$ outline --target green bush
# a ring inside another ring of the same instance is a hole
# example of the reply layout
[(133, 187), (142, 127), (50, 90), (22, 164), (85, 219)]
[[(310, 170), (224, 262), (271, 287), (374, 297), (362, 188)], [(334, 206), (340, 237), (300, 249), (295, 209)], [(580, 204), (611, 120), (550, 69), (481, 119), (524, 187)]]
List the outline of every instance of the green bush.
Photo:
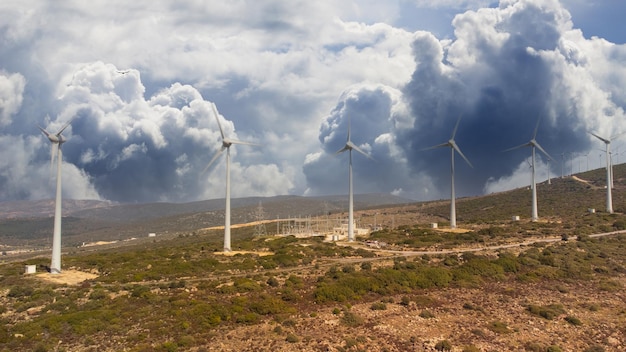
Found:
[(562, 305), (558, 304), (551, 304), (544, 306), (530, 305), (526, 308), (531, 314), (539, 316), (544, 318), (548, 320), (552, 320), (557, 316), (564, 313), (565, 311)]
[(354, 312), (345, 311), (341, 319), (341, 323), (349, 327), (357, 327), (363, 325), (364, 321), (365, 320), (361, 317), (353, 313)]
[(500, 334), (506, 334), (511, 332), (506, 323), (499, 321), (492, 321), (494, 322), (490, 322), (487, 326), (487, 328), (495, 333)]
[(567, 316), (566, 318), (565, 316), (565, 321), (566, 321), (571, 324), (575, 326), (579, 326), (582, 325), (582, 322), (577, 318), (573, 316)]
[(370, 307), (371, 310), (386, 310), (387, 308), (386, 304), (382, 302), (374, 302)]
[(435, 349), (438, 351), (451, 351), (452, 349), (452, 344), (447, 340), (441, 340), (443, 341), (439, 341), (435, 346)]

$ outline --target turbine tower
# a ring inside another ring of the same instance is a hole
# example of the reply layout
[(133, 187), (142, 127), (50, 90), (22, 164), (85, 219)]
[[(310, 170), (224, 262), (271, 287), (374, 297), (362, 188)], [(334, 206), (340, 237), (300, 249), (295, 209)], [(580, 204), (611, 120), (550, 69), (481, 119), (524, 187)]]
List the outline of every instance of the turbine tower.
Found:
[(355, 145), (351, 140), (350, 127), (350, 120), (348, 116), (348, 131), (346, 145), (335, 154), (339, 154), (348, 151), (349, 153), (349, 208), (348, 231), (348, 241), (352, 242), (355, 240), (353, 224), (353, 198), (352, 165), (352, 150), (355, 150), (370, 159), (372, 158), (362, 150)]
[(220, 130), (222, 145), (221, 147), (214, 155), (203, 171), (203, 174), (226, 149), (226, 179), (225, 202), (225, 215), (224, 238), (224, 252), (231, 252), (231, 236), (230, 229), (231, 231), (230, 216), (231, 209), (230, 202), (230, 148), (232, 144), (251, 145), (257, 145), (257, 144), (241, 141), (231, 139), (225, 136), (224, 132), (220, 123), (217, 110), (214, 103), (212, 106), (213, 112)]
[(536, 169), (535, 162), (535, 149), (539, 149), (549, 159), (551, 159), (550, 155), (544, 150), (536, 140), (537, 131), (541, 120), (538, 120), (534, 131), (532, 139), (528, 142), (524, 144), (505, 150), (505, 152), (525, 147), (531, 147), (531, 170), (532, 168), (531, 177), (532, 203), (532, 207), (531, 220), (534, 222), (538, 221), (537, 196), (535, 174)]
[(608, 139), (600, 136), (592, 132), (588, 132), (592, 135), (600, 140), (605, 143), (606, 164), (607, 176), (607, 189), (606, 208), (608, 213), (613, 213), (612, 196), (612, 168), (610, 152), (610, 146), (611, 142), (618, 137), (624, 133), (620, 133), (609, 138)]
[(69, 121), (55, 134), (50, 133), (41, 127), (37, 126), (48, 139), (51, 143), (51, 162), (50, 166), (52, 170), (55, 156), (56, 154), (57, 160), (56, 191), (54, 224), (53, 235), (52, 256), (51, 260), (50, 273), (55, 274), (61, 273), (61, 233), (62, 211), (62, 150), (61, 145), (67, 140), (62, 136), (62, 132), (69, 126), (71, 121)]
[(444, 147), (450, 147), (451, 151), (451, 194), (450, 217), (450, 228), (457, 228), (456, 221), (455, 193), (455, 188), (454, 173), (455, 169), (454, 164), (454, 159), (455, 151), (466, 161), (469, 166), (473, 168), (472, 164), (470, 162), (462, 152), (454, 140), (461, 117), (460, 115), (453, 130), (451, 137), (447, 142), (428, 148), (426, 150)]

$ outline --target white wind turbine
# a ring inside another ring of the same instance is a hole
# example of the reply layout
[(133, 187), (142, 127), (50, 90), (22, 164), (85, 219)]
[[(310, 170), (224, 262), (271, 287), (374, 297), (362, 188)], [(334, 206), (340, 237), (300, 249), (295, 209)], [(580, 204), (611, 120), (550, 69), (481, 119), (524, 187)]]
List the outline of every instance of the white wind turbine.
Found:
[(456, 221), (455, 192), (454, 171), (455, 170), (454, 163), (454, 159), (455, 151), (466, 161), (469, 166), (473, 168), (472, 164), (470, 162), (462, 152), (454, 140), (461, 117), (460, 115), (453, 130), (451, 138), (446, 142), (426, 149), (427, 150), (444, 147), (450, 147), (451, 151), (451, 194), (450, 217), (450, 228), (457, 228)]
[(62, 150), (61, 145), (67, 140), (62, 136), (62, 132), (69, 126), (71, 121), (69, 121), (55, 134), (50, 133), (41, 127), (37, 126), (48, 139), (52, 143), (51, 148), (51, 162), (50, 167), (52, 168), (55, 156), (57, 156), (56, 194), (55, 203), (55, 210), (53, 236), (52, 254), (50, 270), (50, 273), (56, 274), (61, 273), (61, 233), (62, 211)]
[(531, 220), (534, 222), (538, 221), (537, 196), (535, 176), (536, 167), (535, 166), (535, 149), (539, 149), (549, 159), (551, 159), (550, 155), (544, 150), (536, 140), (536, 136), (538, 129), (540, 120), (538, 120), (534, 131), (532, 139), (528, 142), (524, 144), (505, 150), (504, 152), (525, 147), (531, 147), (531, 165), (532, 173), (531, 179), (532, 201), (532, 207)]
[(351, 141), (350, 126), (350, 120), (348, 117), (348, 131), (346, 144), (343, 148), (336, 152), (337, 155), (348, 150), (349, 154), (349, 208), (348, 231), (348, 241), (352, 242), (355, 240), (353, 224), (353, 198), (352, 165), (352, 150), (356, 150), (358, 152), (371, 159), (371, 157), (362, 150)]
[(230, 148), (232, 144), (251, 145), (257, 145), (257, 144), (235, 140), (226, 137), (220, 123), (217, 110), (214, 103), (211, 105), (220, 131), (222, 142), (222, 146), (214, 155), (203, 171), (203, 174), (226, 149), (226, 180), (225, 203), (225, 215), (224, 238), (224, 252), (231, 252), (231, 236), (230, 229), (231, 231), (230, 216), (231, 209), (230, 202)]
[(612, 141), (624, 133), (620, 133), (609, 138), (608, 139), (600, 136), (592, 132), (588, 132), (592, 135), (599, 139), (605, 143), (606, 164), (607, 176), (607, 189), (606, 208), (608, 213), (613, 213), (612, 196), (612, 186), (613, 182), (612, 177), (612, 168), (610, 152), (610, 145)]

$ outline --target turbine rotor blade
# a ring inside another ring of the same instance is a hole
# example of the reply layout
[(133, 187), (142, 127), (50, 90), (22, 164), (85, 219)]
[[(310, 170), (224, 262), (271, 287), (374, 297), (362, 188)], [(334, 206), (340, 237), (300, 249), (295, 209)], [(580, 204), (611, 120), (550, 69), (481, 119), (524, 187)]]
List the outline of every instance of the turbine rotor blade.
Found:
[(335, 155), (339, 154), (351, 149), (349, 145), (346, 144), (346, 145), (335, 153)]
[(221, 124), (219, 120), (219, 116), (215, 105), (213, 102), (211, 105), (219, 128), (222, 139), (223, 141), (225, 138), (225, 137)]
[(451, 146), (450, 142), (445, 142), (447, 143), (444, 143), (437, 145), (426, 148), (421, 149), (421, 151), (423, 151), (435, 149), (444, 147), (448, 147)]
[(531, 145), (530, 143), (526, 143), (521, 145), (519, 145), (502, 151), (504, 152), (513, 151), (511, 150), (519, 149), (525, 147), (527, 147)]
[(452, 133), (451, 140), (453, 140), (456, 134), (460, 121), (462, 117), (462, 114), (460, 114), (458, 118)]
[(473, 168), (473, 166), (466, 156), (464, 155), (456, 143), (452, 142), (451, 145), (452, 148), (466, 161), (469, 166)]
[(533, 140), (533, 145), (537, 148), (544, 154), (545, 154), (548, 159), (551, 160), (552, 160), (552, 158), (541, 146), (538, 142), (534, 141)]
[(50, 134), (50, 133), (38, 125), (37, 127), (38, 127), (45, 136), (49, 138)]
[(534, 130), (534, 131), (532, 139), (534, 140), (536, 137), (538, 130), (539, 125), (541, 121), (541, 119), (540, 117), (537, 121), (536, 126)]
[(227, 148), (228, 147), (222, 146), (214, 155), (210, 161), (207, 165), (203, 170), (202, 173), (205, 173), (208, 169), (213, 163)]
[(65, 129), (71, 124), (72, 120), (71, 118), (55, 135), (58, 137), (60, 137), (60, 136)]
[(610, 140), (608, 140), (590, 131), (587, 132), (589, 133), (602, 141), (606, 144), (609, 144), (610, 142)]
[(352, 149), (360, 153), (369, 159), (373, 159), (370, 155), (363, 151), (362, 149), (355, 145), (351, 142), (349, 142), (350, 146), (350, 149)]
[(261, 146), (260, 144), (249, 142), (236, 140), (228, 139), (228, 143), (229, 142), (232, 144), (248, 145), (251, 146)]

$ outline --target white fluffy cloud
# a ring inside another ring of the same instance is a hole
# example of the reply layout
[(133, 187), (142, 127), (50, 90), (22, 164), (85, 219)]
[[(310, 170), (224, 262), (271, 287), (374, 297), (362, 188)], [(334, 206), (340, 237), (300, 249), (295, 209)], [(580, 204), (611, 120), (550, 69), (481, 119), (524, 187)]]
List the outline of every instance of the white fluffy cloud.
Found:
[[(388, 192), (424, 200), (448, 196), (449, 153), (421, 149), (446, 141), (459, 114), (464, 113), (456, 140), (477, 169), (459, 165), (459, 194), (476, 194), (490, 189), (522, 185), (524, 152), (498, 153), (503, 149), (528, 141), (538, 117), (542, 119), (537, 140), (553, 154), (588, 151), (596, 147), (585, 130), (592, 129), (606, 135), (623, 127), (626, 47), (581, 31), (562, 3), (555, 0), (504, 0), (492, 7), (482, 0), (458, 2), (426, 1), (262, 1), (165, 3), (142, 0), (129, 4), (123, 1), (2, 2), (0, 8), (0, 143), (5, 146), (0, 171), (1, 200), (52, 197), (49, 181), (49, 146), (34, 125), (41, 124), (53, 131), (72, 119), (65, 135), (71, 139), (64, 145), (66, 178), (74, 185), (66, 196), (131, 201), (167, 200), (181, 201), (223, 197), (224, 180), (223, 159), (204, 174), (200, 173), (220, 145), (220, 135), (210, 105), (216, 103), (225, 132), (231, 137), (258, 143), (261, 147), (233, 146), (233, 196), (347, 193), (346, 155), (333, 155), (345, 142), (348, 118), (352, 124), (352, 140), (372, 154), (373, 161), (354, 154), (356, 192)], [(433, 25), (424, 13), (440, 17), (450, 31), (443, 36), (414, 29)]]

